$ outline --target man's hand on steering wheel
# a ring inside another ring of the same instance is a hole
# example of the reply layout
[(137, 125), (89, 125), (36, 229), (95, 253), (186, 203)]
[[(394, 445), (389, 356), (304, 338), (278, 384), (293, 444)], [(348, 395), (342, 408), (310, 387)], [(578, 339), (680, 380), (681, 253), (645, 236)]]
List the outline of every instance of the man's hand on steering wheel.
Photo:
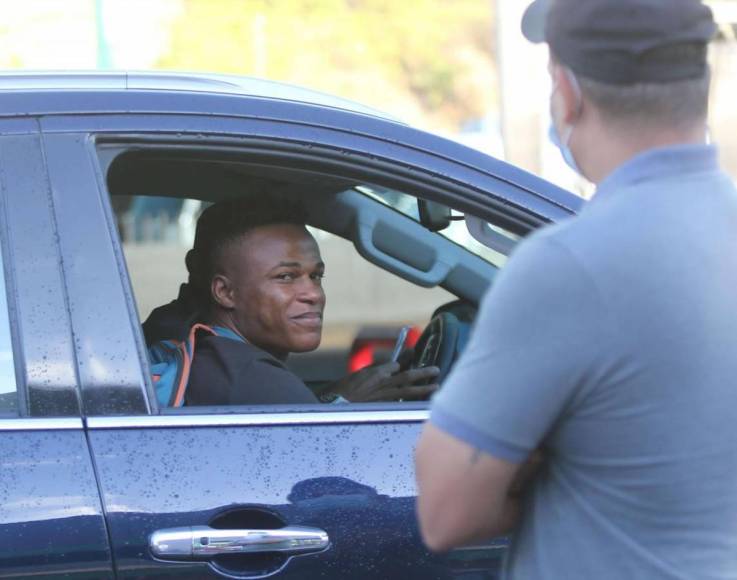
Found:
[(389, 362), (383, 364), (367, 367), (345, 377), (333, 385), (330, 391), (335, 394), (339, 395), (350, 402), (371, 402), (409, 400), (424, 400), (430, 397), (438, 388), (438, 384), (428, 384), (416, 385), (416, 383), (431, 381), (437, 377), (440, 371), (438, 367), (432, 366), (411, 369), (399, 372), (400, 364), (396, 362)]
[(457, 316), (449, 311), (436, 313), (422, 333), (415, 346), (412, 360), (410, 364), (411, 368), (425, 368), (431, 366), (439, 368), (438, 383), (442, 383), (449, 372), (458, 354), (461, 329), (462, 325)]

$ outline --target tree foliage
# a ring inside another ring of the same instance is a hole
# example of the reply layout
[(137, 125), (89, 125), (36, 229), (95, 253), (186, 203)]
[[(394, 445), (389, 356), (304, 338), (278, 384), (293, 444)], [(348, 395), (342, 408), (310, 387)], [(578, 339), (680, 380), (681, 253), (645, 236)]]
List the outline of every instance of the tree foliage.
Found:
[(493, 50), (493, 1), (486, 0), (184, 0), (182, 13), (174, 25), (170, 51), (159, 63), (160, 68), (220, 72), (258, 76), (299, 84), (352, 99), (398, 115), (410, 121), (419, 121), (450, 129), (479, 116), (496, 104), (496, 83)]

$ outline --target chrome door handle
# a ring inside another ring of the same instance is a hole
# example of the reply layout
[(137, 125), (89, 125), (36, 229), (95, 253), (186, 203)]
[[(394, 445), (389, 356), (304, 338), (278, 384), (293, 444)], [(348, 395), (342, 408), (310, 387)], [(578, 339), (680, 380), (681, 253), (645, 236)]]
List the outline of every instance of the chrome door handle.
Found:
[(290, 526), (278, 529), (216, 529), (206, 526), (192, 526), (159, 530), (153, 533), (149, 539), (149, 547), (154, 556), (164, 559), (198, 559), (225, 554), (275, 552), (299, 554), (320, 551), (328, 547), (330, 543), (328, 535), (325, 531), (319, 529), (299, 526)]

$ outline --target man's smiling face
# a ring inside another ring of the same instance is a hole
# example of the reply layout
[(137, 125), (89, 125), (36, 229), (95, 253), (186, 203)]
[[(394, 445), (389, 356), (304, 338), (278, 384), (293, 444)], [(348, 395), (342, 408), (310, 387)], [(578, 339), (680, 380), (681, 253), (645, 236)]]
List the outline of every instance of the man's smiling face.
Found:
[(322, 286), (324, 267), (316, 241), (303, 226), (288, 224), (274, 224), (255, 228), (230, 244), (224, 251), (222, 257), (223, 272), (231, 282), (233, 310), (230, 315), (238, 331), (250, 342), (283, 360), (291, 352), (304, 352), (316, 349), (320, 344), (325, 296)]

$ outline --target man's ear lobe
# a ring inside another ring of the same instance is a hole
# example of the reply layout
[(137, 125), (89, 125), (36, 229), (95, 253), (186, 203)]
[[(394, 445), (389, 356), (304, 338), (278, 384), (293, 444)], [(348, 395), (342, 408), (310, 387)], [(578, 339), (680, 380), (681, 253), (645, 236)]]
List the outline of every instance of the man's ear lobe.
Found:
[(235, 308), (232, 285), (227, 276), (221, 274), (217, 274), (212, 278), (211, 285), (211, 294), (214, 301), (221, 307), (229, 310)]

